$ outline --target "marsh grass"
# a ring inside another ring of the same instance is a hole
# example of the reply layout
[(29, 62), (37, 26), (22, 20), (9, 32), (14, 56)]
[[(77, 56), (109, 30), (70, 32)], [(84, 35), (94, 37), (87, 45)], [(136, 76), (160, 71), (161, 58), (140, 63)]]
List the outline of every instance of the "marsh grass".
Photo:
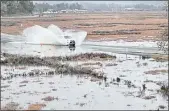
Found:
[[(45, 57), (41, 58), (36, 56), (37, 57), (29, 56), (24, 56), (8, 54), (2, 54), (5, 58), (2, 62), (1, 60), (1, 65), (14, 66), (26, 65), (27, 66), (47, 66), (55, 69), (55, 72), (50, 73), (49, 75), (60, 74), (87, 74), (93, 77), (100, 78), (100, 79), (104, 79), (104, 73), (102, 72), (98, 72), (92, 69), (94, 68), (90, 67), (84, 67), (80, 65), (74, 67), (69, 64), (62, 64), (61, 61), (85, 60), (96, 59), (96, 58), (100, 60), (101, 59), (114, 59), (117, 57), (115, 56), (114, 56), (102, 53), (84, 53), (86, 54), (81, 54), (73, 56), (62, 57)], [(27, 76), (27, 74), (23, 74), (23, 76)], [(37, 73), (33, 74), (36, 75), (36, 74)], [(38, 72), (37, 74), (39, 74)]]

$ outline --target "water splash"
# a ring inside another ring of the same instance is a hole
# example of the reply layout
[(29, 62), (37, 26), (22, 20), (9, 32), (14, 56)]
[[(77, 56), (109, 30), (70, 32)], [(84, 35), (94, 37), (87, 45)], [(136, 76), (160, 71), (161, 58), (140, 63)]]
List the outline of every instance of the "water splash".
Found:
[[(47, 27), (49, 28), (40, 27), (42, 26), (37, 25), (27, 28), (23, 31), (23, 34), (26, 38), (26, 43), (39, 44), (47, 44), (64, 45), (68, 45), (70, 41), (71, 40), (75, 40), (76, 44), (77, 45), (81, 45), (82, 43), (86, 37), (87, 36), (87, 32), (83, 31), (79, 31), (71, 30), (62, 31), (58, 26), (52, 24)], [(67, 36), (70, 38), (65, 38), (65, 36)]]
[(63, 36), (64, 35), (63, 31), (57, 26), (52, 24), (48, 26), (48, 30), (52, 31), (54, 34), (58, 35), (62, 35)]
[(81, 45), (85, 38), (86, 38), (87, 34), (87, 32), (83, 31), (67, 30), (63, 33), (66, 35), (71, 36), (71, 37), (74, 41), (75, 39), (76, 45)]

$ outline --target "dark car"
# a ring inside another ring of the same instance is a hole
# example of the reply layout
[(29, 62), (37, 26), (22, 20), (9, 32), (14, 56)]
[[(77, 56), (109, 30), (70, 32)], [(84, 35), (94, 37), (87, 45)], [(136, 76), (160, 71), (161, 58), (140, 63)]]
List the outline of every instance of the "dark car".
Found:
[(71, 40), (69, 44), (69, 47), (75, 47), (75, 41), (73, 40)]

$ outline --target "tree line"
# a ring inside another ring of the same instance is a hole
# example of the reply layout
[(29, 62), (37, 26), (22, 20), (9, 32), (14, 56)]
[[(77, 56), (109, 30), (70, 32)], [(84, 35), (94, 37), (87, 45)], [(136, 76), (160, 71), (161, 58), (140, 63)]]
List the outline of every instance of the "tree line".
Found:
[(4, 15), (19, 14), (32, 14), (34, 9), (34, 5), (32, 1), (27, 1), (29, 0), (25, 1), (1, 1), (1, 14)]
[(43, 12), (49, 10), (47, 9), (52, 9), (53, 11), (57, 11), (69, 9), (71, 10), (76, 9), (84, 9), (82, 5), (78, 3), (73, 3), (69, 4), (67, 3), (63, 3), (55, 4), (51, 5), (47, 3), (37, 3), (33, 4), (33, 1), (26, 0), (28, 1), (1, 1), (1, 13), (2, 17), (4, 15), (21, 14), (32, 14), (34, 12)]
[(122, 10), (126, 8), (144, 9), (145, 10), (162, 10), (166, 8), (166, 6), (165, 5), (161, 6), (157, 6), (145, 4), (126, 5), (122, 6), (117, 4), (99, 4), (85, 3), (81, 4), (77, 3), (65, 3), (53, 4), (53, 5), (46, 3), (37, 3), (33, 4), (33, 1), (28, 0), (26, 1), (1, 1), (1, 13), (2, 17), (3, 15), (20, 14), (32, 14), (34, 12), (39, 12), (41, 13), (50, 9), (54, 10), (52, 11), (57, 11), (69, 9), (71, 10), (76, 9), (86, 9), (90, 12), (91, 11), (107, 11), (118, 10)]
[(44, 12), (42, 11), (47, 11), (48, 9), (52, 9), (53, 11), (57, 11), (69, 9), (71, 10), (76, 9), (87, 9), (89, 11), (111, 11), (115, 9), (116, 10), (124, 10), (126, 8), (133, 8), (140, 10), (154, 10), (152, 11), (163, 10), (164, 8), (164, 6), (158, 6), (146, 4), (142, 4), (126, 5), (122, 6), (122, 5), (111, 3), (113, 4), (101, 4), (87, 3), (87, 2), (82, 4), (78, 3), (63, 3), (55, 4), (51, 5), (47, 3), (35, 3), (35, 9), (38, 13), (38, 11)]
[(82, 5), (78, 3), (73, 3), (69, 4), (67, 3), (63, 3), (55, 4), (51, 5), (47, 3), (43, 3), (39, 4), (40, 3), (35, 3), (35, 11), (39, 12), (43, 11), (47, 11), (48, 9), (52, 9), (53, 11), (57, 11), (69, 9), (71, 10), (76, 9), (80, 9), (78, 10), (83, 9), (84, 9)]

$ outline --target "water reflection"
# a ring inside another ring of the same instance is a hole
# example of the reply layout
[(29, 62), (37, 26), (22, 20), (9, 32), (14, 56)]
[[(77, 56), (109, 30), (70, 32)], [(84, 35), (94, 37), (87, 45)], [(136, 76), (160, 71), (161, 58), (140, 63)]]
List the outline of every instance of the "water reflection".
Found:
[(76, 47), (69, 46), (70, 51), (75, 51), (75, 49)]
[(72, 55), (82, 53), (89, 52), (93, 50), (82, 46), (74, 47), (64, 46), (48, 45), (40, 45), (20, 43), (4, 43), (0, 45), (2, 45), (2, 48), (1, 48), (3, 52), (15, 54), (28, 55), (32, 55), (36, 56), (34, 55), (43, 56), (61, 56)]
[(142, 60), (150, 59), (151, 57), (152, 56), (145, 55), (141, 55), (138, 57)]

